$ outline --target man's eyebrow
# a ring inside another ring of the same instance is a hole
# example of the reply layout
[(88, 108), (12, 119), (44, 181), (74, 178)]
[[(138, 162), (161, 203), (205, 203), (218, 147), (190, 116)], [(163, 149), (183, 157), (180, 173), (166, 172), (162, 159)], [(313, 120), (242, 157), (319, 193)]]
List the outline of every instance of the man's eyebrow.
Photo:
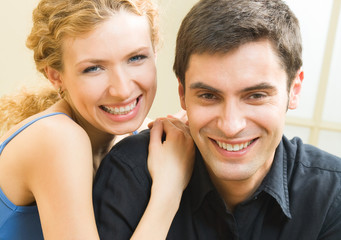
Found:
[(196, 83), (192, 83), (189, 87), (191, 89), (201, 89), (208, 90), (212, 92), (221, 92), (221, 91), (213, 87), (201, 82), (194, 82)]
[(266, 82), (262, 82), (264, 83), (260, 83), (256, 85), (245, 88), (240, 91), (242, 92), (247, 92), (261, 90), (276, 90), (275, 86), (272, 85)]
[[(246, 92), (262, 90), (276, 90), (276, 88), (272, 85), (268, 84), (270, 83), (263, 82), (256, 85), (245, 88), (240, 91), (241, 92)], [(191, 89), (203, 89), (208, 90), (212, 92), (221, 92), (221, 91), (213, 87), (201, 82), (195, 82), (197, 83), (193, 83), (188, 87)]]

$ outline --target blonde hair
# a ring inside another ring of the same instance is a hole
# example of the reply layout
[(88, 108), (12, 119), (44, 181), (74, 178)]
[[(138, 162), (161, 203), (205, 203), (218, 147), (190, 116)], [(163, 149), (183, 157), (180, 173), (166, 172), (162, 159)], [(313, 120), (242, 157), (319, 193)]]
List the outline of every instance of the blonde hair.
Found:
[(59, 71), (63, 71), (62, 50), (63, 37), (66, 36), (76, 37), (91, 31), (98, 25), (109, 18), (118, 11), (123, 10), (142, 16), (147, 16), (151, 27), (151, 37), (154, 48), (157, 46), (159, 40), (157, 18), (158, 15), (154, 5), (150, 0), (61, 0), (41, 0), (38, 6), (33, 12), (33, 28), (27, 40), (26, 44), (28, 48), (34, 50), (34, 59), (36, 64), (37, 70), (45, 75), (44, 69), (49, 66)]
[[(93, 30), (100, 24), (108, 19), (116, 13), (122, 10), (130, 12), (138, 15), (147, 17), (150, 25), (151, 36), (154, 52), (158, 49), (159, 37), (158, 12), (154, 3), (150, 0), (41, 0), (36, 8), (33, 12), (33, 26), (31, 32), (26, 41), (26, 46), (34, 52), (34, 59), (37, 70), (47, 77), (45, 71), (46, 67), (51, 67), (59, 71), (63, 71), (63, 51), (62, 46), (64, 37), (78, 37)], [(6, 96), (0, 98), (0, 123), (1, 127), (0, 132), (0, 136), (12, 126), (28, 117), (44, 110), (59, 100), (58, 95), (55, 90), (46, 87), (32, 92), (24, 89), (18, 94)]]
[(42, 86), (34, 89), (26, 88), (21, 88), (19, 92), (15, 94), (10, 95), (6, 95), (0, 98), (0, 136), (1, 136), (12, 127), (20, 122), (25, 119), (33, 115), (46, 109), (51, 106), (60, 99), (56, 91), (50, 86)]

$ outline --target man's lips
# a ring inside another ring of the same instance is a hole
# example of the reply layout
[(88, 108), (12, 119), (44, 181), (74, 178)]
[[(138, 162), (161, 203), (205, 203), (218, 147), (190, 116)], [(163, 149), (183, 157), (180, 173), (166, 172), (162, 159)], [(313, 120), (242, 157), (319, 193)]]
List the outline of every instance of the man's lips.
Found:
[(247, 148), (250, 145), (257, 139), (254, 139), (252, 140), (240, 143), (235, 144), (231, 144), (224, 142), (216, 140), (214, 140), (220, 148), (221, 148), (227, 151), (234, 152), (240, 151)]

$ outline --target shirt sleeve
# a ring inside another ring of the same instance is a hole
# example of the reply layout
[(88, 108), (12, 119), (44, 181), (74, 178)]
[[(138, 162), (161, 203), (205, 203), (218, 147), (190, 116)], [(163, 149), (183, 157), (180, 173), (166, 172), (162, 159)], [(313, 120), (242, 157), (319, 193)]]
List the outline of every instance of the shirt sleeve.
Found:
[(341, 239), (341, 190), (339, 190), (339, 194), (336, 196), (334, 201), (329, 210), (324, 223), (323, 226), (322, 230), (318, 239), (321, 240), (337, 240)]
[(109, 153), (102, 162), (94, 181), (93, 196), (95, 216), (99, 234), (101, 239), (130, 239), (138, 223), (144, 212), (149, 200), (151, 185), (151, 178), (148, 171), (147, 162), (149, 139), (149, 131), (144, 132), (127, 138), (117, 144)]

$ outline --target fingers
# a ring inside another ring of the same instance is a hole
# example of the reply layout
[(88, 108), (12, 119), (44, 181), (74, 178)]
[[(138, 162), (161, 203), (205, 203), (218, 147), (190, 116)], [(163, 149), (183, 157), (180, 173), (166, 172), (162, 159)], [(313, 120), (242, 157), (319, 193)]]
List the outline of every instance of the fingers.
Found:
[(158, 120), (163, 121), (161, 120), (167, 119), (165, 117), (162, 117), (158, 118), (154, 121), (149, 122), (148, 124), (148, 128), (151, 129), (152, 128), (155, 121)]
[[(183, 132), (186, 136), (189, 135), (190, 137), (190, 133), (189, 128), (185, 123), (178, 119), (174, 118), (173, 119), (169, 118), (164, 120), (164, 130), (166, 134), (166, 135), (170, 133), (171, 132), (173, 127), (175, 127), (179, 132), (179, 130)], [(167, 127), (168, 125), (168, 129)]]
[(159, 118), (153, 123), (153, 127), (151, 129), (151, 137), (150, 141), (152, 144), (161, 143), (165, 140), (175, 139), (176, 142), (176, 138), (190, 138), (190, 140), (192, 140), (188, 126), (178, 119), (174, 118)]
[(180, 111), (172, 115), (168, 115), (167, 117), (172, 118), (176, 118), (180, 120), (185, 123), (188, 121), (187, 114), (188, 113), (184, 110), (180, 110)]
[[(153, 184), (153, 189), (164, 189), (165, 184), (169, 187), (167, 191), (183, 191), (187, 185), (191, 176), (194, 162), (195, 152), (194, 142), (188, 131), (188, 127), (181, 121), (177, 119), (164, 118), (162, 119), (157, 119), (154, 123), (150, 135), (150, 139), (148, 161), (148, 168), (152, 178)], [(162, 141), (163, 136), (166, 136), (166, 140)]]
[(154, 122), (154, 120), (147, 117), (146, 117), (140, 127), (139, 127), (137, 131), (140, 132), (144, 130), (149, 128), (149, 122), (150, 124), (153, 120)]
[(153, 122), (153, 126), (150, 132), (150, 141), (149, 148), (154, 147), (161, 143), (162, 139), (163, 131), (163, 124), (161, 120), (157, 119), (157, 120)]
[(153, 127), (154, 121), (148, 123), (148, 128), (151, 129)]
[[(188, 121), (187, 112), (185, 110), (181, 110), (175, 114), (169, 115), (167, 115), (167, 118), (170, 119), (177, 119), (184, 123), (184, 124), (188, 125)], [(153, 123), (153, 121), (148, 123), (148, 128), (150, 128), (150, 130), (153, 126), (154, 121)], [(166, 119), (164, 118), (158, 118), (161, 119)]]

